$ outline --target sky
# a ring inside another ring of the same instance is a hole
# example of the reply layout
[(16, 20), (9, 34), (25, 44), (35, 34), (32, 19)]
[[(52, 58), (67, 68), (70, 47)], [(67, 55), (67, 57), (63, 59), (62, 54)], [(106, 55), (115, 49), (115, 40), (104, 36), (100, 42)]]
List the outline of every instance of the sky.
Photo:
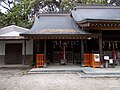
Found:
[[(1, 6), (0, 5), (0, 9), (2, 13), (5, 13), (6, 11), (6, 9)], [(3, 3), (0, 3), (4, 6), (7, 6)]]
[[(6, 13), (7, 10), (1, 6), (0, 5), (0, 9), (2, 13)], [(4, 3), (2, 2), (3, 0), (0, 0), (0, 4), (1, 4), (6, 7), (9, 7)], [(110, 1), (111, 0), (108, 0), (108, 4)], [(13, 0), (9, 0), (10, 1), (15, 1)], [(7, 0), (5, 0), (6, 2)], [(56, 0), (58, 1), (60, 0)], [(11, 7), (12, 7), (12, 6), (11, 5)]]
[[(0, 9), (2, 13), (5, 13), (7, 10), (1, 6), (0, 6)], [(0, 0), (0, 4), (6, 7), (9, 8), (5, 3), (2, 2), (3, 0)], [(12, 1), (12, 0), (9, 0), (9, 1)], [(6, 1), (7, 2), (7, 0)], [(13, 1), (15, 1), (13, 0)], [(11, 6), (11, 7), (13, 7)]]

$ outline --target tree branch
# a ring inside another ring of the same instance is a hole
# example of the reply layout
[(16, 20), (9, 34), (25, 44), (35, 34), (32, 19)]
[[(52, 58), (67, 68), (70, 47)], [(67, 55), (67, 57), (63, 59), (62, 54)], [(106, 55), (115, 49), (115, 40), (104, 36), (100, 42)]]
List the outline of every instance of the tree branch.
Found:
[[(5, 3), (11, 10), (10, 4), (7, 3), (3, 0), (4, 5)], [(8, 1), (9, 1), (10, 0), (8, 0)]]
[(8, 6), (10, 5), (3, 0), (3, 3), (7, 5)]
[(0, 4), (0, 6), (1, 6), (9, 11), (10, 11), (10, 9)]

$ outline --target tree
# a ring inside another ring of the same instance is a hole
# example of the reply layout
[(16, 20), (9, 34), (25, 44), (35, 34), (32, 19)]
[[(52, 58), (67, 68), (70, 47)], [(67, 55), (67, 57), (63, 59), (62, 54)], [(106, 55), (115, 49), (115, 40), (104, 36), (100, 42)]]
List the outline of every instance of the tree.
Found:
[(75, 5), (80, 4), (92, 4), (90, 5), (94, 4), (92, 5), (97, 4), (107, 4), (107, 0), (62, 0), (61, 5), (62, 12), (63, 11), (68, 11), (72, 9)]
[[(7, 9), (7, 11), (4, 18), (2, 18), (1, 22), (5, 22), (1, 25), (1, 27), (3, 26), (7, 26), (13, 24), (24, 27), (30, 28), (34, 19), (35, 14), (37, 14), (41, 12), (42, 13), (53, 12), (57, 11), (57, 9), (56, 5), (58, 5), (58, 2), (55, 0), (20, 0), (20, 1), (16, 3), (17, 2), (9, 2), (9, 0), (5, 1), (6, 0), (2, 0), (3, 3), (6, 4), (6, 7), (1, 4), (0, 5), (1, 6), (6, 9)], [(1, 17), (3, 17), (2, 15)]]
[(7, 26), (13, 24), (23, 27), (28, 28), (30, 28), (32, 24), (33, 23), (29, 21), (28, 15), (33, 3), (34, 3), (35, 0), (21, 0), (21, 2), (17, 3), (13, 2), (12, 5), (13, 3), (13, 7), (9, 8), (7, 6), (7, 13), (3, 16), (4, 15), (0, 15), (1, 17), (5, 17), (3, 18), (2, 18), (1, 22), (3, 22), (3, 25), (0, 27), (5, 26)]
[(1, 0), (0, 2), (0, 6), (4, 8), (9, 11), (12, 7), (11, 5), (13, 4), (13, 0)]
[(0, 28), (2, 28), (3, 27), (5, 22), (3, 21), (5, 17), (5, 14), (4, 14), (0, 12)]
[(118, 6), (120, 6), (120, 0), (110, 0), (110, 4)]
[[(46, 13), (64, 11), (68, 12), (77, 4), (106, 4), (107, 2), (107, 0), (18, 0), (16, 1), (18, 2), (14, 2), (10, 0), (2, 0), (3, 3), (6, 4), (7, 7), (6, 7), (1, 4), (0, 3), (0, 7), (1, 5), (2, 7), (7, 9), (7, 13), (2, 15), (0, 15), (1, 20), (0, 21), (1, 22), (2, 22), (1, 26), (0, 27), (1, 27), (13, 24), (23, 27), (29, 28), (31, 27), (34, 20), (34, 16), (37, 15), (39, 15), (39, 13)], [(15, 0), (13, 0), (15, 1), (17, 0)]]

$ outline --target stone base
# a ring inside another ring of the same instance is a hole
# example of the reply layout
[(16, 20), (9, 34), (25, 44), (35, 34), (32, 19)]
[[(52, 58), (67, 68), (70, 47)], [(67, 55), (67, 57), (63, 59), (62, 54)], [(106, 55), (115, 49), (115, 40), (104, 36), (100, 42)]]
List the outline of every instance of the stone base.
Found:
[(60, 64), (62, 65), (66, 65), (67, 63), (67, 59), (61, 59), (61, 60)]
[(45, 62), (43, 67), (46, 68), (47, 66), (47, 64)]

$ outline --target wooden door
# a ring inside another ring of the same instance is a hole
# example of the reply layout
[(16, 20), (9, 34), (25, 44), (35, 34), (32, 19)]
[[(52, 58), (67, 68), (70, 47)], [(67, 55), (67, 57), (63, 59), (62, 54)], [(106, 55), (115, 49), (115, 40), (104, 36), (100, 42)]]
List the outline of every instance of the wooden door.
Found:
[(6, 44), (5, 47), (5, 64), (22, 64), (22, 43), (8, 43), (10, 44)]

